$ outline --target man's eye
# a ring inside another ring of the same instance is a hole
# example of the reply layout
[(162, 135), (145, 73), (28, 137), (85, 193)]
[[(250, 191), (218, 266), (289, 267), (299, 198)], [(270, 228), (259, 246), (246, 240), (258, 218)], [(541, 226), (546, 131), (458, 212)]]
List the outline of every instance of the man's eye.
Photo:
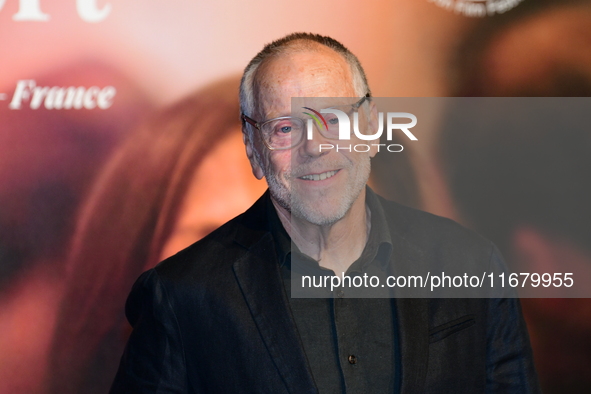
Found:
[(282, 134), (290, 133), (292, 131), (292, 127), (290, 126), (280, 126), (282, 127), (278, 127), (277, 130), (278, 133), (284, 133)]
[(339, 117), (336, 117), (328, 119), (328, 123), (334, 125), (339, 123), (338, 118)]

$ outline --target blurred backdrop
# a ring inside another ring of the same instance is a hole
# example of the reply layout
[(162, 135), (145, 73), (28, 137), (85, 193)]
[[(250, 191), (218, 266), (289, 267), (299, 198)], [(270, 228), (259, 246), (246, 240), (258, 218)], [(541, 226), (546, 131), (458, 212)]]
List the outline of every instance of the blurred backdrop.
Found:
[[(591, 4), (585, 0), (464, 1), (458, 0), (285, 1), (103, 0), (0, 0), (0, 319), (0, 393), (106, 393), (130, 329), (124, 319), (124, 301), (136, 276), (248, 208), (265, 189), (265, 184), (252, 178), (241, 142), (237, 95), (238, 79), (244, 66), (266, 43), (297, 30), (334, 36), (360, 58), (375, 96), (394, 97), (502, 96), (591, 96)], [(379, 156), (374, 162), (373, 184), (399, 185), (378, 190), (390, 199), (460, 221), (498, 243), (507, 259), (535, 264), (569, 258), (591, 265), (591, 245), (585, 238), (552, 230), (552, 222), (541, 230), (525, 219), (492, 225), (479, 215), (491, 202), (466, 186), (485, 189), (491, 184), (472, 184), (466, 168), (482, 169), (482, 179), (506, 179), (490, 172), (490, 163), (508, 156), (503, 150), (509, 142), (474, 134), (472, 150), (482, 141), (493, 147), (484, 164), (443, 142), (455, 138), (441, 123), (425, 129), (418, 142), (399, 155)], [(548, 393), (588, 392), (591, 387), (591, 304), (586, 300), (545, 300), (523, 300), (541, 382)], [(590, 164), (584, 160), (590, 147), (584, 131), (575, 133), (578, 143), (552, 146), (534, 136), (524, 136), (526, 146), (509, 163), (510, 169), (519, 169), (537, 152), (559, 150), (565, 158), (574, 158), (572, 166), (562, 192), (543, 212), (567, 203), (575, 211), (556, 214), (581, 217), (574, 232), (591, 234), (588, 196)], [(521, 176), (497, 185), (528, 201), (535, 199), (534, 188), (516, 186), (544, 171), (542, 163), (528, 166)], [(459, 3), (507, 5), (498, 12), (471, 17), (460, 11)], [(495, 201), (497, 211), (515, 217), (514, 197)]]

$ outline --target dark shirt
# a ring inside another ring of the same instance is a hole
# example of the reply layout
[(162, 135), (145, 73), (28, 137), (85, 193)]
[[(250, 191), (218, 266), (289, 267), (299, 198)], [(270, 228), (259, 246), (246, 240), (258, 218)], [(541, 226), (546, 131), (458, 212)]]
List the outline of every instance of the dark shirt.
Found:
[[(283, 227), (271, 202), (269, 202), (269, 215), (285, 287), (294, 319), (319, 393), (393, 393), (396, 387), (395, 370), (396, 325), (393, 299), (387, 298), (348, 298), (349, 292), (355, 289), (344, 287), (337, 288), (331, 294), (330, 287), (321, 289), (327, 293), (321, 298), (291, 298), (292, 269), (304, 269), (307, 274), (320, 276), (335, 275), (334, 271), (321, 267), (316, 261), (300, 252)], [(361, 255), (349, 268), (345, 274), (352, 277), (374, 272), (383, 272), (390, 261), (392, 253), (392, 242), (381, 204), (373, 192), (367, 187), (366, 203), (371, 213), (371, 227), (367, 243)]]

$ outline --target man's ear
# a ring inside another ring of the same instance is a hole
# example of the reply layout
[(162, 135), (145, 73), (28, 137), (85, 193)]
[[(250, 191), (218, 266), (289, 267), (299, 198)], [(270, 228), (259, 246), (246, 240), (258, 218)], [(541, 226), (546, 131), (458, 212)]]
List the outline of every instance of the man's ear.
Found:
[[(369, 133), (374, 133), (378, 130), (379, 124), (378, 111), (376, 106), (373, 100), (369, 100), (368, 123)], [(378, 139), (371, 141), (369, 153), (372, 158), (378, 153), (379, 146), (378, 148), (377, 144), (379, 144), (379, 137)]]
[(251, 165), (252, 171), (255, 177), (260, 180), (264, 177), (264, 172), (262, 168), (262, 163), (259, 163), (257, 156), (254, 151), (253, 143), (250, 139), (249, 135), (246, 129), (247, 126), (245, 125), (242, 130), (243, 134), (243, 141), (245, 145), (246, 151), (247, 156)]

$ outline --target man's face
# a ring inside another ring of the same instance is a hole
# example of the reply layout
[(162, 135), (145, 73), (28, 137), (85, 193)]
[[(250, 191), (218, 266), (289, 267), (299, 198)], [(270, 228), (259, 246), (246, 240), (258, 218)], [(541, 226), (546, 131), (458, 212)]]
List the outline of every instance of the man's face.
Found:
[[(319, 151), (319, 144), (337, 144), (336, 140), (327, 140), (315, 128), (313, 140), (305, 139), (300, 145), (290, 150), (271, 151), (265, 147), (260, 139), (260, 134), (255, 135), (251, 161), (255, 172), (266, 177), (272, 198), (295, 217), (317, 225), (329, 225), (343, 218), (362, 193), (369, 176), (370, 168), (370, 157), (374, 155), (375, 151), (364, 153), (330, 150)], [(303, 50), (282, 55), (263, 64), (257, 72), (259, 108), (258, 116), (260, 120), (291, 115), (291, 97), (357, 97), (353, 85), (350, 67), (342, 57), (331, 49), (319, 47), (317, 51)], [(353, 139), (346, 144), (359, 142)]]

